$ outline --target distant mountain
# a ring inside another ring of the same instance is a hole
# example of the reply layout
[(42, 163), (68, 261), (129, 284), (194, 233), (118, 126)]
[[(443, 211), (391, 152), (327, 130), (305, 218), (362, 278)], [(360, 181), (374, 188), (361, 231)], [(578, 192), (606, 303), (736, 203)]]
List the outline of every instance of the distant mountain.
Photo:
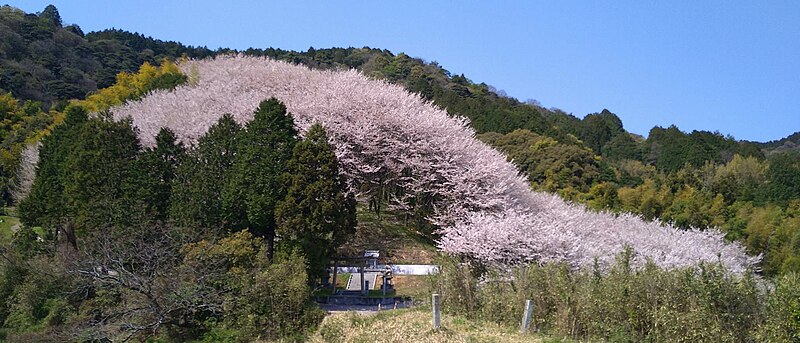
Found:
[(58, 10), (52, 4), (37, 14), (29, 14), (5, 4), (0, 9), (0, 91), (9, 92), (17, 99), (41, 101), (47, 109), (54, 101), (76, 98), (80, 99), (100, 88), (108, 87), (115, 82), (115, 76), (120, 72), (135, 72), (145, 61), (156, 65), (164, 58), (174, 58), (183, 55), (200, 58), (213, 54), (206, 48), (187, 47), (179, 43), (162, 41), (140, 35), (112, 29), (85, 35), (77, 24), (63, 26)]
[[(179, 57), (202, 58), (223, 53), (236, 53), (241, 51), (223, 49), (211, 50), (205, 47), (194, 47), (171, 41), (165, 41), (117, 29), (111, 29), (85, 34), (77, 24), (64, 25), (57, 9), (51, 5), (38, 14), (29, 14), (10, 6), (0, 6), (0, 91), (9, 92), (17, 99), (41, 101), (47, 109), (54, 101), (76, 98), (81, 99), (90, 93), (112, 85), (118, 72), (135, 72), (143, 62), (158, 64), (164, 58), (174, 59)], [(625, 132), (621, 120), (607, 109), (581, 119), (557, 109), (546, 109), (535, 101), (521, 102), (484, 83), (476, 84), (463, 75), (454, 75), (434, 62), (427, 62), (401, 53), (396, 55), (386, 49), (350, 48), (310, 49), (304, 53), (272, 48), (263, 49), (251, 48), (240, 52), (250, 55), (264, 56), (323, 69), (352, 68), (358, 69), (367, 75), (400, 84), (454, 113), (467, 116), (478, 133), (491, 132), (508, 133), (517, 129), (525, 129), (554, 138), (565, 144), (581, 144), (592, 149), (598, 155), (603, 155), (604, 145), (612, 143), (606, 150), (612, 154), (617, 153), (620, 144), (628, 144), (629, 133), (611, 143), (612, 139)], [(635, 155), (628, 151), (617, 157), (631, 158)], [(764, 149), (776, 149), (769, 142)]]
[(775, 140), (765, 143), (761, 143), (760, 145), (767, 155), (778, 153), (793, 151), (800, 151), (800, 131), (794, 133), (790, 135), (785, 138), (779, 140)]

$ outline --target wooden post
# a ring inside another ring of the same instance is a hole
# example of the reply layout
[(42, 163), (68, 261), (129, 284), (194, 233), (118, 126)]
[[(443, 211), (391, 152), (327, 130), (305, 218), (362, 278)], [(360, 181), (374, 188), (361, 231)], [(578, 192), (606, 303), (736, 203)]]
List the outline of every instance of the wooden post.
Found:
[(521, 325), (520, 332), (523, 334), (527, 333), (529, 330), (531, 322), (533, 309), (533, 301), (531, 300), (526, 300), (525, 308)]
[(332, 287), (332, 294), (335, 295), (336, 293), (337, 272), (338, 268), (338, 260), (334, 260), (333, 274)]
[(433, 322), (433, 328), (436, 332), (437, 331), (441, 328), (440, 315), (439, 294), (434, 293), (432, 296), (432, 300)]

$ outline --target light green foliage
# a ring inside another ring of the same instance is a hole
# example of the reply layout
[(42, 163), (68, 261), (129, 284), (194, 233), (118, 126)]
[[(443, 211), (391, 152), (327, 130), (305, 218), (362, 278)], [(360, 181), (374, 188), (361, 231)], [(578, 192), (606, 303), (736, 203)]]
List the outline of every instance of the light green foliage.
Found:
[(695, 227), (711, 227), (721, 225), (724, 221), (722, 212), (724, 207), (723, 199), (721, 195), (713, 198), (707, 193), (701, 192), (690, 186), (685, 186), (675, 194), (669, 207), (667, 207), (662, 215), (663, 219), (673, 222), (676, 226), (684, 228)]
[(307, 267), (303, 258), (295, 253), (284, 256), (277, 256), (274, 262), (266, 266), (262, 265), (251, 278), (243, 278), (242, 293), (236, 297), (235, 306), (230, 309), (230, 327), (234, 327), (250, 337), (264, 339), (274, 339), (280, 337), (293, 337), (297, 339), (301, 339), (306, 330), (316, 326), (323, 317), (323, 312), (316, 307), (310, 299), (310, 289), (305, 271)]
[(630, 267), (631, 250), (619, 255), (617, 263), (607, 270), (574, 270), (565, 265), (553, 264), (527, 266), (514, 269), (510, 279), (508, 273), (482, 272), (463, 263), (444, 261), (443, 273), (432, 278), (432, 291), (441, 293), (444, 307), (448, 314), (465, 314), (470, 318), (512, 325), (518, 324), (526, 298), (534, 301), (534, 328), (545, 334), (582, 340), (680, 342), (712, 341), (717, 342), (733, 342), (752, 341), (768, 313), (764, 310), (763, 303), (769, 296), (760, 292), (756, 280), (748, 276), (732, 276), (718, 266), (710, 265), (667, 271), (650, 264), (636, 271)]
[(219, 273), (230, 273), (232, 277), (237, 274), (244, 273), (255, 267), (258, 261), (263, 259), (262, 247), (264, 243), (262, 239), (255, 237), (247, 231), (241, 231), (225, 237), (216, 242), (203, 240), (185, 245), (181, 250), (183, 257), (183, 267), (191, 269), (200, 274), (218, 275), (219, 279), (214, 282), (229, 282), (226, 277)]
[(557, 192), (568, 199), (572, 199), (579, 193), (587, 193), (591, 185), (600, 175), (600, 167), (597, 160), (590, 150), (573, 145), (562, 144), (551, 138), (541, 136), (527, 130), (517, 130), (505, 135), (499, 135), (495, 133), (484, 134), (479, 136), (483, 141), (496, 147), (505, 153), (522, 171), (526, 173), (535, 188), (550, 192)]
[(800, 341), (800, 276), (795, 272), (790, 272), (777, 278), (775, 284), (775, 288), (769, 300), (766, 305), (766, 323), (760, 327), (757, 333), (757, 340), (764, 342), (793, 342)]
[(731, 161), (716, 168), (716, 172), (713, 178), (713, 186), (714, 191), (723, 195), (727, 201), (731, 202), (735, 199), (745, 201), (753, 200), (757, 193), (760, 186), (765, 182), (766, 172), (768, 165), (754, 157), (743, 157), (739, 155), (735, 155)]
[(182, 268), (191, 272), (204, 287), (210, 287), (222, 296), (217, 300), (221, 306), (221, 312), (214, 316), (208, 331), (204, 336), (205, 341), (219, 339), (225, 341), (247, 342), (256, 339), (274, 339), (284, 337), (302, 338), (307, 329), (314, 326), (321, 320), (322, 314), (310, 301), (310, 290), (307, 281), (305, 260), (298, 254), (279, 254), (272, 263), (266, 259), (266, 247), (263, 240), (252, 235), (246, 231), (241, 231), (215, 243), (204, 241), (187, 245), (183, 250), (184, 259)]
[(594, 185), (590, 188), (588, 196), (586, 200), (588, 206), (593, 209), (602, 210), (608, 208), (618, 208), (618, 192), (617, 188), (613, 183), (603, 182)]

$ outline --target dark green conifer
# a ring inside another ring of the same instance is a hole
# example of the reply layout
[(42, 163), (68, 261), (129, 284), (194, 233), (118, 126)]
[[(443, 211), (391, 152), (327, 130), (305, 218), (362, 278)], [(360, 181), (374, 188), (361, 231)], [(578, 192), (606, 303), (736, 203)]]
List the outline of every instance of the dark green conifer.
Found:
[(139, 160), (137, 173), (139, 177), (139, 198), (147, 209), (147, 213), (157, 220), (165, 220), (169, 209), (172, 184), (177, 169), (186, 154), (182, 143), (178, 142), (175, 133), (167, 128), (162, 128), (156, 137), (156, 146), (145, 151)]
[(223, 224), (223, 214), (222, 191), (232, 167), (238, 148), (238, 136), (242, 128), (233, 118), (230, 114), (225, 114), (209, 130), (204, 136), (199, 139), (195, 148), (191, 150), (178, 167), (173, 182), (171, 202), (169, 212), (171, 218), (179, 225), (208, 228), (221, 228)]
[(18, 208), (22, 223), (28, 227), (40, 226), (46, 229), (52, 238), (56, 237), (58, 232), (64, 229), (68, 216), (65, 205), (64, 186), (65, 180), (70, 176), (71, 170), (67, 168), (67, 157), (73, 149), (76, 140), (89, 118), (84, 108), (77, 106), (72, 106), (66, 109), (66, 116), (63, 123), (55, 127), (50, 135), (44, 137), (39, 152), (39, 160), (36, 171), (36, 177), (33, 183), (30, 194), (20, 202)]
[(289, 248), (299, 248), (308, 258), (311, 277), (320, 276), (335, 249), (343, 243), (348, 236), (354, 233), (356, 223), (355, 208), (355, 201), (352, 195), (347, 193), (346, 184), (338, 169), (338, 160), (322, 126), (316, 123), (309, 130), (305, 138), (294, 147), (293, 156), (284, 175), (284, 179), (287, 185), (287, 195), (276, 207), (276, 217), (278, 224), (278, 233), (282, 243)]
[(283, 104), (274, 98), (261, 102), (253, 117), (239, 136), (238, 149), (232, 169), (232, 173), (223, 192), (223, 206), (225, 214), (225, 222), (232, 228), (248, 228), (253, 234), (265, 238), (268, 244), (268, 254), (271, 259), (274, 253), (275, 221), (274, 213), (276, 205), (285, 195), (285, 189), (280, 181), (281, 175), (285, 172), (287, 163), (292, 158), (292, 151), (297, 141), (297, 133), (292, 116)]

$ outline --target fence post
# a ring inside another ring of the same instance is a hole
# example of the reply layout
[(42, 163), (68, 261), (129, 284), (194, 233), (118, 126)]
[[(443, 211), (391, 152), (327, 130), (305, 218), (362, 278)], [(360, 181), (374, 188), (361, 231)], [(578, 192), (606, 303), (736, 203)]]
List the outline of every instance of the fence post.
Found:
[(335, 295), (336, 295), (336, 288), (337, 278), (338, 264), (338, 260), (334, 260), (333, 274), (332, 289), (332, 294)]
[(521, 325), (520, 332), (524, 334), (528, 332), (530, 327), (532, 317), (533, 307), (533, 301), (531, 300), (526, 300), (525, 308)]
[(432, 300), (433, 322), (433, 328), (436, 332), (437, 331), (441, 328), (440, 317), (439, 294), (432, 294)]

